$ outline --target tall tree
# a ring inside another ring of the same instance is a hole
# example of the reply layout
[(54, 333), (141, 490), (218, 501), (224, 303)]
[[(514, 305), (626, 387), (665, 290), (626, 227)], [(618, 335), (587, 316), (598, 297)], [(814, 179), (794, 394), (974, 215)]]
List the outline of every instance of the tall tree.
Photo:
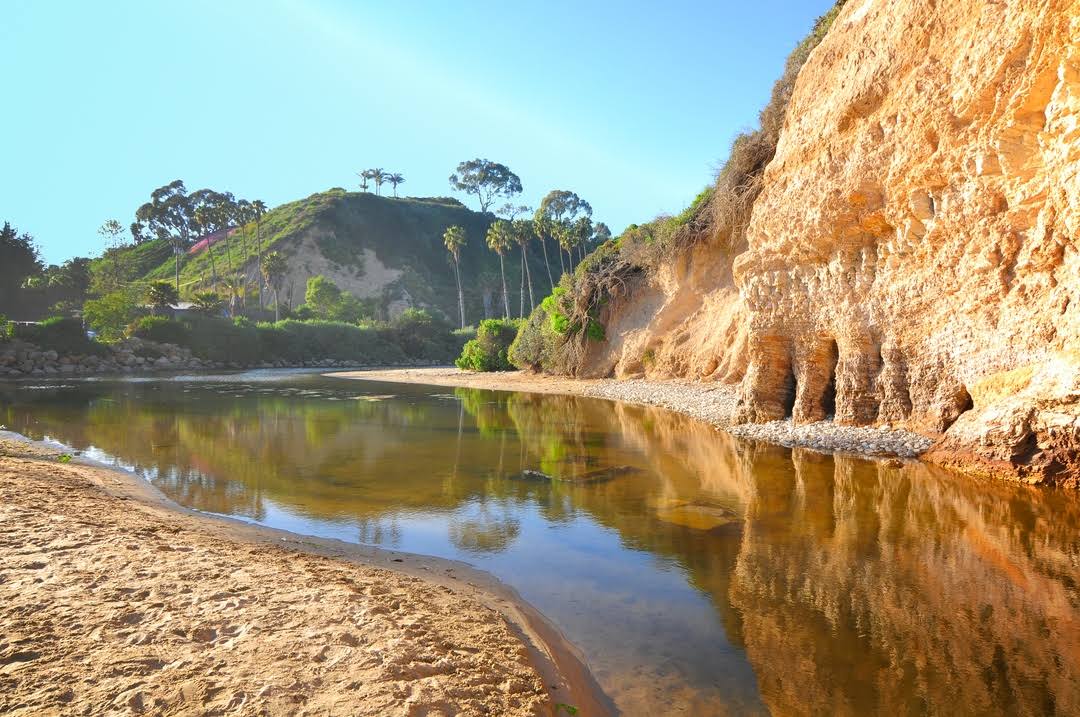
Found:
[(489, 248), (497, 254), (499, 258), (504, 311), (504, 318), (510, 318), (509, 300), (505, 274), (504, 255), (514, 242), (512, 223), (505, 220), (498, 220), (489, 227), (486, 237), (486, 242)]
[(590, 217), (586, 216), (579, 216), (572, 226), (573, 246), (578, 250), (579, 256), (579, 263), (584, 260), (588, 243), (592, 239), (594, 228)]
[(540, 210), (537, 210), (532, 221), (533, 232), (541, 245), (550, 286), (553, 292), (555, 285), (553, 279), (546, 241), (552, 234), (552, 224), (551, 220), (542, 214)]
[(397, 198), (397, 187), (405, 182), (405, 179), (401, 173), (391, 173), (386, 176), (385, 180), (392, 184), (394, 197)]
[(485, 159), (478, 159), (459, 163), (456, 172), (449, 177), (450, 185), (454, 190), (476, 195), (482, 213), (486, 213), (490, 205), (499, 197), (510, 199), (523, 191), (519, 177), (504, 165)]
[(524, 317), (524, 287), (527, 282), (530, 307), (530, 312), (535, 309), (535, 302), (531, 274), (527, 257), (529, 244), (535, 236), (532, 221), (525, 219), (512, 221), (513, 235), (521, 253), (521, 279), (522, 283), (520, 315)]
[(148, 230), (157, 239), (168, 241), (172, 248), (174, 257), (175, 286), (179, 294), (180, 288), (180, 259), (190, 244), (191, 225), (194, 220), (194, 209), (182, 180), (175, 180), (170, 183), (154, 190), (151, 194), (151, 200), (139, 207), (136, 213), (136, 220), (132, 226), (132, 233), (136, 243), (140, 243)]
[(361, 191), (365, 192), (369, 192), (369, 182), (371, 178), (369, 174), (370, 170), (364, 170), (356, 174), (361, 178), (359, 184)]
[(381, 187), (387, 178), (387, 173), (381, 168), (375, 168), (368, 170), (370, 177), (375, 184), (376, 191), (375, 192), (377, 196), (379, 196)]
[(207, 243), (207, 249), (211, 267), (211, 282), (213, 287), (216, 287), (218, 280), (214, 250), (214, 243), (213, 238), (216, 222), (213, 209), (209, 206), (203, 205), (195, 208), (194, 213), (194, 218), (192, 225), (197, 228), (197, 232), (200, 236), (204, 236)]
[(26, 233), (20, 233), (6, 221), (0, 231), (0, 313), (10, 314), (19, 311), (29, 311), (31, 307), (23, 306), (24, 299), (21, 288), (27, 279), (39, 275), (44, 270), (33, 237)]
[(274, 295), (275, 309), (275, 321), (280, 320), (280, 303), (279, 292), (288, 268), (286, 259), (278, 252), (274, 251), (265, 255), (260, 264), (260, 270), (266, 285), (272, 289)]
[(463, 292), (460, 277), (460, 250), (466, 243), (466, 234), (462, 227), (454, 225), (449, 227), (443, 234), (444, 244), (450, 255), (454, 269), (458, 292), (460, 319), (460, 328), (466, 328)]
[[(260, 275), (263, 262), (263, 246), (261, 240), (261, 221), (267, 210), (266, 204), (261, 200), (254, 200), (251, 204), (252, 214), (256, 224), (256, 254), (258, 258), (258, 264)], [(264, 307), (263, 292), (264, 281), (259, 280), (259, 306), (260, 310)]]

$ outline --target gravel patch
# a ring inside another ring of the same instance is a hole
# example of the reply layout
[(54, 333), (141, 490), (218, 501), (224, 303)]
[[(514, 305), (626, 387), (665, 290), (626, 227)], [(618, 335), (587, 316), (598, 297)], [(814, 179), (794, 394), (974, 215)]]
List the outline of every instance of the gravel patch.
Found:
[(705, 421), (738, 437), (760, 440), (788, 447), (801, 446), (824, 452), (839, 452), (878, 456), (895, 456), (914, 458), (929, 448), (931, 440), (913, 432), (885, 427), (859, 427), (839, 425), (830, 420), (797, 426), (789, 419), (759, 424), (735, 424), (733, 420), (738, 403), (738, 389), (734, 386), (640, 380), (609, 381), (586, 389), (583, 395), (662, 407)]

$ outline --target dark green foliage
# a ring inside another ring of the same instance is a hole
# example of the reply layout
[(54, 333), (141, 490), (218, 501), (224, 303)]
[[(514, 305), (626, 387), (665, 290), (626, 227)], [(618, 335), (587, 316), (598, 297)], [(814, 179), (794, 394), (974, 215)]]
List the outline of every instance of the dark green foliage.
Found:
[(133, 324), (130, 334), (138, 338), (159, 343), (166, 343), (180, 345), (187, 345), (190, 341), (190, 333), (187, 326), (182, 322), (163, 316), (147, 316), (139, 319)]
[(446, 362), (458, 355), (467, 339), (452, 330), (452, 326), (444, 318), (433, 316), (430, 312), (420, 309), (409, 309), (389, 324), (393, 341), (398, 344), (407, 356), (417, 359)]
[(34, 344), (45, 350), (53, 350), (60, 354), (82, 355), (103, 353), (104, 347), (88, 338), (80, 320), (75, 318), (54, 317), (37, 324), (15, 324), (12, 333), (13, 338)]
[(461, 355), (455, 362), (458, 367), (464, 370), (480, 371), (484, 372), (513, 370), (514, 366), (509, 359), (510, 347), (517, 335), (522, 320), (489, 319), (480, 322), (475, 339), (468, 341), (463, 348)]
[(43, 269), (33, 237), (25, 233), (20, 233), (6, 221), (0, 231), (0, 310), (20, 320), (35, 316), (34, 308), (22, 286), (28, 278), (39, 275)]
[(318, 320), (303, 321), (292, 319), (256, 324), (242, 317), (232, 321), (223, 318), (198, 316), (184, 318), (177, 322), (187, 329), (187, 337), (181, 345), (189, 347), (196, 356), (211, 361), (245, 364), (282, 361), (291, 364), (329, 359), (354, 362), (358, 364), (399, 364), (414, 359), (448, 362), (460, 348), (461, 342), (443, 321), (433, 319), (424, 312), (416, 312), (389, 324), (374, 324), (359, 325), (342, 322)]

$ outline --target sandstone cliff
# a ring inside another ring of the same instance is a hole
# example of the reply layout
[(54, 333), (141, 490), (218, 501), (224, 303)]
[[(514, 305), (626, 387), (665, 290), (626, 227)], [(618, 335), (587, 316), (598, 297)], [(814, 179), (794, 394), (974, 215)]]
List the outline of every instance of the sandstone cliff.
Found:
[(842, 424), (903, 426), (940, 438), (929, 456), (939, 462), (1037, 481), (1080, 482), (1080, 40), (1080, 0), (849, 0), (797, 74), (773, 156), (762, 174), (744, 236), (735, 244), (713, 235), (670, 259), (606, 310), (608, 342), (590, 350), (580, 372), (687, 376), (742, 383), (741, 420), (764, 421), (791, 415), (799, 423), (833, 416)]

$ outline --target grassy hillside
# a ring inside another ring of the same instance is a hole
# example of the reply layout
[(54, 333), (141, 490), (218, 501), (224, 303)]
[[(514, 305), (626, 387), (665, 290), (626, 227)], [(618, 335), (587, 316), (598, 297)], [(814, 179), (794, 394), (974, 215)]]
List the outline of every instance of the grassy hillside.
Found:
[[(442, 236), (447, 226), (460, 225), (469, 237), (461, 258), (462, 282), (465, 290), (467, 318), (471, 324), (482, 318), (485, 293), (498, 315), (502, 315), (498, 257), (486, 248), (485, 233), (495, 217), (474, 212), (452, 198), (389, 198), (335, 188), (274, 208), (263, 217), (261, 224), (262, 252), (277, 251), (288, 258), (293, 273), (288, 284), (295, 301), (302, 296), (305, 277), (317, 273), (326, 274), (345, 289), (378, 299), (384, 309), (405, 303), (437, 309), (453, 321), (457, 318), (456, 286)], [(228, 239), (233, 266), (242, 269), (252, 279), (257, 275), (256, 225), (250, 223)], [(208, 250), (181, 259), (181, 293), (187, 296), (210, 285), (212, 273)], [(507, 280), (511, 295), (511, 310), (518, 312), (519, 256), (515, 247), (506, 257)], [(529, 259), (538, 299), (549, 291), (542, 256), (537, 246)], [(144, 272), (147, 279), (172, 279), (173, 261), (166, 248), (156, 265)], [(223, 242), (214, 245), (214, 259), (219, 277), (226, 273), (227, 249)], [(380, 267), (368, 266), (364, 250), (372, 251)], [(147, 254), (146, 244), (131, 250)], [(401, 273), (388, 283), (387, 275)]]

